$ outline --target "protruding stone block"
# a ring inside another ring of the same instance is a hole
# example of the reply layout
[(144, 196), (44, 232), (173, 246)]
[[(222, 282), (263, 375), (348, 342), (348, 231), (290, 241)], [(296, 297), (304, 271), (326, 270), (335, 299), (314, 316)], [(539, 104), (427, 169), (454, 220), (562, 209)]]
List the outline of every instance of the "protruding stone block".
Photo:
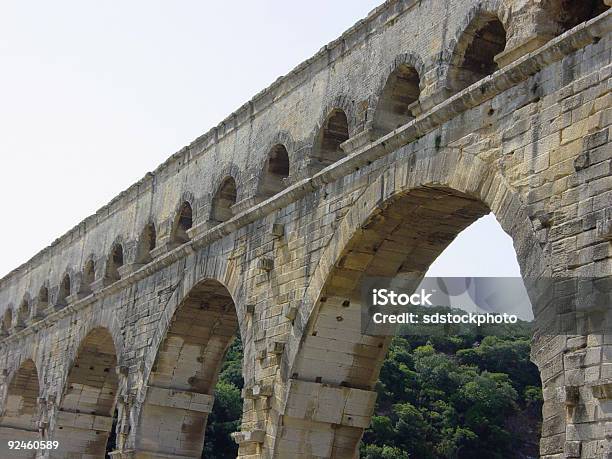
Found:
[(265, 384), (261, 385), (257, 384), (253, 386), (252, 387), (252, 394), (254, 398), (258, 398), (269, 397), (273, 394), (273, 389), (271, 385)]
[(575, 386), (565, 386), (564, 388), (565, 390), (564, 399), (566, 407), (573, 407), (577, 405), (579, 401), (580, 395), (579, 391), (579, 387)]
[(285, 344), (284, 342), (276, 341), (272, 341), (268, 343), (267, 353), (274, 354), (278, 355), (283, 353)]
[(263, 257), (259, 259), (258, 264), (259, 269), (269, 272), (273, 270), (274, 268), (274, 260), (271, 258), (267, 257)]
[(297, 316), (297, 314), (298, 310), (296, 306), (292, 306), (291, 304), (284, 306), (284, 316), (289, 320), (294, 321)]
[(257, 360), (262, 360), (266, 358), (267, 354), (267, 350), (265, 349), (261, 349), (257, 351), (256, 356)]
[(260, 429), (255, 429), (257, 430), (247, 431), (235, 432), (231, 434), (232, 438), (238, 445), (242, 445), (246, 443), (263, 443), (265, 439), (265, 431)]
[(285, 224), (275, 223), (272, 226), (271, 231), (272, 235), (278, 238), (280, 238), (284, 236), (285, 232)]

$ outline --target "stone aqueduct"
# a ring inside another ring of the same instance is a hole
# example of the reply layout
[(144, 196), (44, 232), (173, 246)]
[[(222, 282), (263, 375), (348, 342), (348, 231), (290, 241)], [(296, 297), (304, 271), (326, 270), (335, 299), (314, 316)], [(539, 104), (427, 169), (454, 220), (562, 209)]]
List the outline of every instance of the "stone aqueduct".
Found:
[[(422, 273), (458, 232), (491, 210), (513, 240), (523, 276), (603, 276), (612, 274), (612, 150), (610, 146), (612, 51), (610, 0), (399, 0), (389, 1), (212, 129), (0, 281), (0, 310), (3, 319), (0, 346), (0, 456), (103, 457), (111, 431), (115, 441), (113, 457), (199, 458), (219, 367), (233, 337), (240, 334), (244, 347), (243, 375), (245, 382), (242, 427), (235, 435), (241, 458), (353, 458), (373, 410), (377, 377), (389, 338), (361, 334), (359, 285), (362, 276)], [(535, 334), (532, 356), (541, 373), (544, 397), (541, 457), (612, 458), (612, 338), (602, 335), (543, 336)], [(60, 440), (60, 450), (20, 453), (6, 450), (6, 439), (42, 439)]]

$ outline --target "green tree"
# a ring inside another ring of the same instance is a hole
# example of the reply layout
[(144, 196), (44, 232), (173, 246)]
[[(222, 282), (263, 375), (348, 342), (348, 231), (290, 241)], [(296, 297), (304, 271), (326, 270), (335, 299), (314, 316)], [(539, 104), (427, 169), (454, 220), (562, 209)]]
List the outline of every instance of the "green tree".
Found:
[(241, 390), (243, 386), (242, 369), (242, 344), (239, 338), (236, 338), (226, 354), (215, 390), (215, 400), (212, 411), (208, 417), (205, 438), (205, 442), (202, 457), (209, 459), (218, 459), (235, 458), (238, 451), (238, 446), (231, 437), (231, 433), (239, 431), (242, 412), (242, 405)]

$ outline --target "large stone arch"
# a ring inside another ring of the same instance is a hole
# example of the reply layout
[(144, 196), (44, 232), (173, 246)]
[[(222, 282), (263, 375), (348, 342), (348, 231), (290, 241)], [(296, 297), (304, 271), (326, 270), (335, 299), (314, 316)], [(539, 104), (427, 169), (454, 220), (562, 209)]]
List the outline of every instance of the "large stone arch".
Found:
[(424, 275), (428, 267), (457, 234), (478, 218), (492, 211), (504, 229), (513, 239), (523, 276), (539, 277), (548, 272), (547, 255), (541, 247), (526, 207), (499, 174), (494, 172), (483, 162), (471, 156), (460, 156), (455, 149), (442, 149), (437, 152), (424, 151), (387, 169), (363, 192), (343, 219), (327, 247), (307, 289), (283, 356), (281, 376), (286, 383), (276, 428), (273, 434), (273, 457), (354, 457), (364, 429), (368, 426), (376, 398), (374, 387), (390, 338), (364, 335), (361, 330), (360, 285), (364, 275), (391, 277), (402, 271)]
[(6, 395), (2, 394), (2, 411), (0, 415), (0, 450), (3, 458), (22, 457), (35, 458), (36, 451), (8, 449), (7, 442), (13, 440), (27, 441), (39, 439), (39, 409), (38, 402), (40, 395), (40, 378), (36, 363), (29, 358), (21, 362), (20, 366), (7, 378), (9, 384), (5, 389)]
[(236, 303), (229, 287), (212, 277), (205, 277), (193, 283), (190, 277), (179, 287), (167, 306), (168, 319), (163, 331), (157, 338), (155, 357), (152, 366), (144, 370), (146, 385), (138, 396), (142, 402), (132, 440), (136, 457), (201, 457), (207, 420), (214, 404), (214, 389), (227, 350), (240, 331)]
[(113, 422), (119, 382), (116, 368), (121, 349), (116, 345), (115, 338), (108, 328), (97, 326), (88, 329), (86, 335), (80, 342), (69, 369), (54, 420), (53, 439), (60, 442), (61, 448), (54, 455), (68, 458), (80, 455), (90, 455), (94, 457), (101, 457), (105, 454), (109, 437), (113, 429)]

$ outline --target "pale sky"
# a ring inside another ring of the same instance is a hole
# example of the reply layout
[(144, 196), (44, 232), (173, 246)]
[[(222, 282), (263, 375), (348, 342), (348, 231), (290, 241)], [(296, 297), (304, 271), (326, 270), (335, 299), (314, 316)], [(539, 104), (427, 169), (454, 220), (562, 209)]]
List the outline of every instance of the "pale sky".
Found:
[[(306, 1), (257, 0), (232, 2), (135, 0), (125, 1), (60, 0), (26, 2), (3, 0), (0, 4), (0, 249), (0, 276), (5, 275), (116, 196), (185, 145), (214, 126), (257, 93), (338, 36), (381, 2), (364, 0)], [(430, 269), (431, 275), (519, 275), (511, 240), (491, 217), (484, 217), (463, 233)]]

